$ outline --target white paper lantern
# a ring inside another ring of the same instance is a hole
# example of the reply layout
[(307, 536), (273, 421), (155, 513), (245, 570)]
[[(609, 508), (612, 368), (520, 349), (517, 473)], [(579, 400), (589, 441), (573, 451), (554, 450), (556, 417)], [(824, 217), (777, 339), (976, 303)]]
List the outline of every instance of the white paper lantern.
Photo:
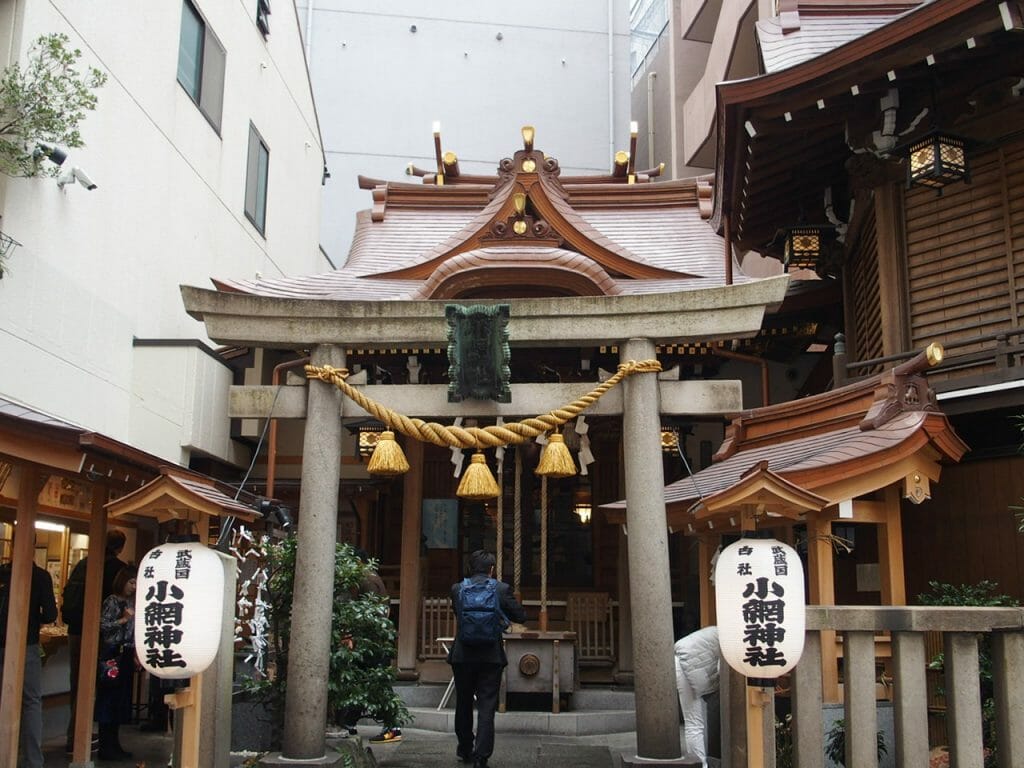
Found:
[(138, 658), (150, 673), (160, 678), (179, 679), (193, 676), (205, 670), (213, 661), (219, 648), (222, 626), (224, 579), (223, 567), (217, 553), (197, 542), (162, 544), (149, 551), (141, 560), (137, 580), (135, 626), (135, 641)]
[(736, 671), (749, 678), (777, 678), (795, 667), (803, 651), (805, 631), (805, 603), (803, 566), (796, 551), (791, 547), (775, 539), (744, 538), (725, 548), (718, 557), (715, 570), (716, 608), (722, 657)]

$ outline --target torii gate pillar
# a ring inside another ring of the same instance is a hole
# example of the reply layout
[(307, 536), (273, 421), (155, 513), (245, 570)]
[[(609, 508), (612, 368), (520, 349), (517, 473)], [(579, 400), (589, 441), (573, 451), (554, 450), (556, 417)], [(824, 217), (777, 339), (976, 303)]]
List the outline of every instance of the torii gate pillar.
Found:
[[(624, 382), (623, 411), (624, 464), (627, 508), (627, 532), (636, 698), (637, 763), (651, 758), (679, 765), (682, 757), (675, 678), (667, 525), (663, 490), (664, 480), (660, 440), (660, 407), (657, 375), (645, 374), (628, 377)], [(631, 339), (621, 347), (621, 361), (655, 359), (655, 343), (647, 339)], [(633, 764), (629, 758), (623, 758), (626, 765)]]

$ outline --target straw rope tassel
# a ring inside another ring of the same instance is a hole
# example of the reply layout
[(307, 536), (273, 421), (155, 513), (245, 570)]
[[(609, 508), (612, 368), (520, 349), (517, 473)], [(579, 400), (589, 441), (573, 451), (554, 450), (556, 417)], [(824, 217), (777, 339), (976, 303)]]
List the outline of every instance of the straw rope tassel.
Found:
[(542, 476), (541, 481), (541, 540), (540, 544), (541, 550), (540, 556), (541, 560), (541, 573), (539, 629), (543, 632), (548, 630), (547, 592), (547, 566), (548, 532), (548, 480), (547, 476)]
[(307, 378), (315, 378), (335, 385), (348, 397), (373, 416), (388, 425), (390, 429), (410, 437), (444, 447), (452, 447), (481, 449), (506, 445), (518, 445), (562, 425), (574, 418), (627, 376), (637, 373), (657, 372), (662, 370), (660, 363), (654, 359), (643, 361), (629, 361), (620, 363), (616, 373), (589, 393), (559, 409), (514, 423), (467, 428), (444, 425), (402, 415), (370, 399), (346, 381), (349, 374), (347, 369), (328, 366), (305, 366)]
[(574, 476), (576, 472), (576, 468), (568, 448), (565, 444), (563, 435), (557, 432), (550, 435), (541, 455), (535, 474), (545, 477), (563, 478)]
[(491, 473), (483, 453), (479, 450), (472, 456), (470, 465), (464, 472), (456, 493), (461, 498), (476, 501), (484, 501), (497, 497), (500, 492), (497, 482)]
[(368, 472), (373, 475), (392, 476), (400, 475), (409, 471), (410, 466), (401, 447), (397, 442), (393, 431), (383, 431), (378, 440), (367, 467)]

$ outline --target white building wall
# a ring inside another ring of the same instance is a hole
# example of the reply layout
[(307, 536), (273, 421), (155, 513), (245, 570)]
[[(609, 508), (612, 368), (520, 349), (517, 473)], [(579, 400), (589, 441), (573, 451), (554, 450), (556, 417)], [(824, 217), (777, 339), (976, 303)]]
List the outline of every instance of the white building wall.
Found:
[[(499, 3), (492, 0), (391, 0), (369, 3), (358, 0), (299, 0), (298, 12), (308, 36), (309, 59), (331, 177), (325, 188), (320, 240), (333, 261), (340, 266), (347, 257), (357, 210), (370, 208), (369, 192), (358, 190), (357, 175), (400, 180), (409, 161), (432, 171), (435, 167), (431, 129), (433, 121), (441, 121), (444, 150), (457, 153), (463, 173), (495, 173), (498, 161), (521, 147), (520, 126), (535, 125), (537, 148), (558, 159), (565, 174), (609, 171), (615, 149), (628, 149), (629, 107), (629, 17), (627, 0), (527, 0), (517, 3)], [(611, 22), (611, 52), (609, 56), (609, 18)]]
[[(83, 3), (76, 0), (25, 1), (22, 26), (10, 35), (24, 60), (26, 45), (43, 33), (64, 32), (83, 53), (82, 61), (109, 74), (97, 107), (81, 125), (86, 147), (71, 151), (65, 165), (82, 166), (99, 186), (91, 192), (76, 184), (60, 190), (52, 178), (0, 179), (1, 229), (22, 244), (13, 254), (0, 287), (0, 395), (138, 447), (174, 462), (186, 462), (190, 445), (231, 461), (226, 412), (215, 403), (225, 396), (225, 372), (211, 373), (198, 351), (133, 347), (133, 338), (205, 340), (202, 325), (184, 313), (179, 284), (208, 286), (210, 276), (236, 277), (311, 273), (325, 268), (318, 241), (323, 152), (293, 4), (274, 0), (270, 38), (265, 42), (254, 23), (256, 3), (196, 1), (196, 6), (227, 52), (223, 112), (219, 136), (176, 80), (182, 5), (180, 1)], [(249, 121), (257, 127), (270, 151), (265, 239), (243, 214)]]

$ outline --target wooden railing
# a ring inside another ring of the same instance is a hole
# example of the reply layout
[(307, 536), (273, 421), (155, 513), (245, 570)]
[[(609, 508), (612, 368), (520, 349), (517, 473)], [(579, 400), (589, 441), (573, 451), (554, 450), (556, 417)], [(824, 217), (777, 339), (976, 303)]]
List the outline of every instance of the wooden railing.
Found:
[[(555, 620), (556, 629), (566, 629), (577, 633), (577, 656), (583, 666), (612, 666), (616, 660), (616, 636), (615, 613), (617, 605), (606, 593), (570, 593), (568, 601), (549, 601), (547, 605), (555, 607), (555, 616), (561, 616), (560, 610), (564, 610), (565, 620)], [(419, 625), (419, 658), (425, 660), (446, 658), (447, 653), (436, 638), (454, 636), (456, 628), (455, 618), (449, 597), (424, 597), (421, 602), (421, 613)], [(523, 603), (529, 608), (535, 607), (539, 601), (527, 600)]]
[[(1024, 377), (1024, 330), (1007, 330), (963, 339), (934, 339), (944, 346), (945, 359), (938, 365), (925, 372), (935, 392), (1017, 380)], [(863, 361), (848, 361), (844, 334), (837, 334), (833, 362), (834, 386), (838, 387), (877, 372), (891, 364), (903, 362), (918, 354), (919, 349)]]
[[(875, 634), (891, 632), (895, 679), (891, 680), (895, 741), (888, 750), (898, 768), (923, 768), (929, 765), (927, 667), (933, 660), (926, 654), (926, 632), (943, 632), (944, 689), (950, 765), (960, 768), (983, 768), (981, 680), (979, 666), (979, 638), (986, 634), (991, 640), (998, 766), (1009, 768), (1024, 766), (1024, 624), (1024, 608), (980, 608), (815, 606), (807, 608), (807, 632), (803, 656), (793, 673), (792, 696), (794, 765), (798, 768), (824, 768), (821, 632), (841, 631), (844, 645), (843, 699), (846, 734), (846, 765), (867, 768), (878, 767)], [(746, 768), (746, 719), (744, 681), (741, 676), (723, 668), (721, 693), (723, 761), (724, 768)], [(774, 728), (764, 729), (765, 755), (775, 756)]]

